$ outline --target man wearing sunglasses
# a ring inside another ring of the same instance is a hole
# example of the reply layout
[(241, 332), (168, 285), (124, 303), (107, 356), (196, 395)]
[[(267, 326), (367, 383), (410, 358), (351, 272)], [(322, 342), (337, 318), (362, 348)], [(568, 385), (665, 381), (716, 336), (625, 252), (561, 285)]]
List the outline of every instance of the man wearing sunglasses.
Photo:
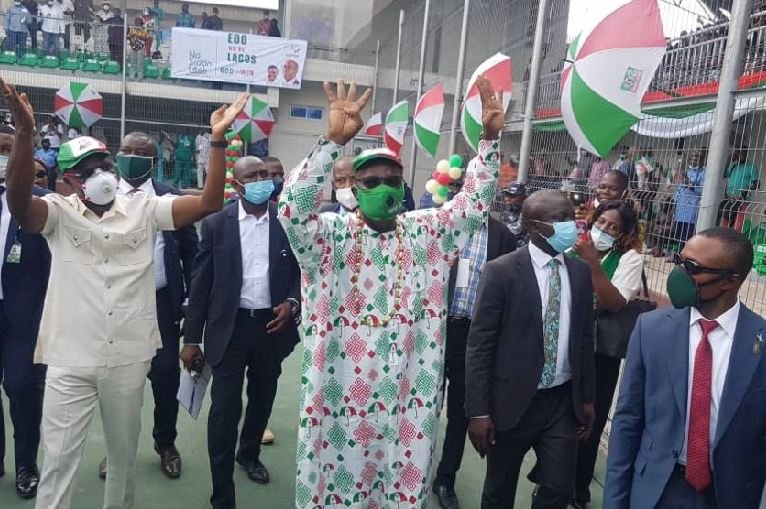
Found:
[(732, 229), (714, 228), (699, 233), (687, 242), (667, 280), (667, 292), (675, 309), (654, 311), (640, 316), (630, 340), (616, 412), (612, 421), (603, 509), (653, 508), (662, 509), (690, 508), (701, 509), (725, 508), (754, 509), (759, 507), (765, 479), (764, 460), (766, 456), (766, 348), (764, 341), (766, 322), (740, 302), (738, 294), (752, 267), (753, 249), (749, 239)]
[(36, 503), (37, 509), (68, 509), (89, 425), (97, 405), (101, 410), (108, 461), (104, 507), (133, 507), (135, 491), (135, 465), (145, 381), (153, 358), (162, 344), (157, 322), (154, 270), (155, 239), (157, 231), (171, 231), (186, 227), (221, 208), (225, 181), (225, 134), (246, 103), (249, 95), (243, 93), (232, 106), (220, 108), (211, 114), (212, 141), (209, 177), (201, 196), (159, 197), (137, 195), (131, 199), (117, 195), (117, 178), (112, 160), (104, 144), (90, 137), (80, 137), (61, 146), (58, 162), (66, 183), (75, 193), (66, 197), (53, 193), (40, 198), (33, 195), (32, 148), (34, 113), (26, 94), (18, 94), (13, 86), (0, 80), (0, 89), (17, 125), (17, 136), (7, 168), (8, 206), (24, 231), (43, 234), (51, 250), (51, 271), (35, 358), (48, 366), (42, 420), (44, 459)]
[[(195, 227), (191, 225), (174, 231), (158, 232), (155, 239), (154, 258), (154, 277), (156, 296), (158, 324), (162, 345), (152, 360), (148, 377), (151, 383), (154, 400), (154, 424), (153, 428), (154, 448), (160, 457), (160, 470), (171, 479), (181, 476), (182, 464), (180, 454), (176, 448), (178, 405), (177, 395), (180, 377), (180, 366), (178, 357), (183, 303), (188, 296), (192, 268), (197, 251), (198, 236)], [(117, 194), (132, 200), (135, 196), (181, 196), (180, 191), (159, 181), (152, 177), (157, 164), (157, 147), (153, 139), (145, 133), (135, 132), (125, 136), (115, 160), (120, 178), (117, 187)], [(107, 462), (105, 457), (99, 468), (99, 477), (106, 478)]]
[(304, 356), (301, 393), (296, 505), (304, 508), (325, 497), (356, 501), (354, 507), (389, 504), (390, 496), (406, 497), (408, 508), (420, 509), (429, 497), (428, 483), (441, 399), (447, 290), (450, 267), (471, 234), (481, 226), (492, 199), (498, 170), (498, 143), (504, 120), (503, 97), (496, 96), (489, 81), (480, 77), (483, 133), (478, 156), (469, 164), (463, 191), (441, 208), (402, 213), (402, 202), (405, 195), (402, 164), (397, 154), (384, 148), (364, 151), (354, 159), (356, 214), (319, 213), (323, 188), (344, 145), (357, 135), (364, 123), (361, 114), (371, 94), (370, 89), (358, 97), (356, 84), (338, 84), (337, 90), (324, 83), (329, 105), (329, 130), (288, 179), (279, 206), (279, 216), (302, 271)]

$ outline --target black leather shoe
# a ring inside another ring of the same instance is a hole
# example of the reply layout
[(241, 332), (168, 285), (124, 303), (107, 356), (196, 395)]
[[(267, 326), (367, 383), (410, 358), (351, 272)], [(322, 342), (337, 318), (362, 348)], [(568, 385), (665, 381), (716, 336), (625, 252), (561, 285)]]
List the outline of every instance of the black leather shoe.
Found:
[(160, 467), (162, 472), (169, 478), (176, 479), (180, 477), (182, 468), (182, 464), (180, 454), (174, 445), (165, 448), (161, 448), (155, 443), (154, 449), (159, 454), (161, 461)]
[(99, 465), (98, 470), (98, 474), (100, 479), (105, 480), (107, 475), (107, 458), (105, 457)]
[(265, 466), (258, 460), (249, 460), (242, 457), (241, 453), (238, 452), (236, 456), (236, 462), (245, 468), (247, 474), (250, 480), (259, 484), (268, 484), (270, 481), (269, 473)]
[(445, 484), (438, 483), (434, 483), (433, 490), (442, 509), (459, 509), (459, 502), (453, 486), (449, 486)]
[(36, 467), (30, 468), (21, 467), (17, 472), (15, 481), (16, 491), (19, 496), (24, 499), (29, 499), (35, 497), (37, 493), (37, 489), (39, 482), (39, 473)]

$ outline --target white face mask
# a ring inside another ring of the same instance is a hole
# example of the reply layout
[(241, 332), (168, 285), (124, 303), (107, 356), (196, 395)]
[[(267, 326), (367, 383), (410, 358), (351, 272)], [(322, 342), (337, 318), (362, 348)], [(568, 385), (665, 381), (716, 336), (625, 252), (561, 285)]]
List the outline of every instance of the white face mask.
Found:
[(355, 210), (358, 206), (358, 203), (353, 192), (352, 188), (344, 188), (336, 190), (336, 199), (346, 210), (351, 211)]
[(616, 239), (609, 234), (594, 226), (590, 229), (590, 236), (593, 242), (594, 246), (597, 251), (602, 252), (609, 251), (613, 246)]
[(105, 171), (101, 169), (96, 169), (92, 175), (82, 184), (83, 196), (83, 200), (101, 206), (111, 203), (115, 198), (117, 190), (118, 179), (114, 173), (110, 171)]
[(9, 157), (10, 156), (4, 155), (0, 155), (0, 182), (4, 182), (6, 178), (6, 170)]
[(102, 8), (104, 12), (105, 10), (105, 12), (110, 10), (110, 6), (108, 5), (103, 5)]

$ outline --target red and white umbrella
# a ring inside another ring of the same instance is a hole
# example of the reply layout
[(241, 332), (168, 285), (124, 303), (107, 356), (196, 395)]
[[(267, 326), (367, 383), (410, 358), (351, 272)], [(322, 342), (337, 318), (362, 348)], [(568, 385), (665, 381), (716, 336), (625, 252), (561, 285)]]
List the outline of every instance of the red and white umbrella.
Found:
[(54, 110), (56, 115), (67, 125), (74, 128), (85, 127), (89, 127), (102, 118), (104, 105), (102, 96), (91, 86), (84, 83), (74, 82), (70, 82), (68, 86), (63, 87), (56, 92), (54, 100)]
[(251, 96), (242, 112), (238, 115), (233, 124), (233, 131), (239, 135), (244, 140), (251, 143), (268, 138), (275, 123), (270, 109), (267, 103)]

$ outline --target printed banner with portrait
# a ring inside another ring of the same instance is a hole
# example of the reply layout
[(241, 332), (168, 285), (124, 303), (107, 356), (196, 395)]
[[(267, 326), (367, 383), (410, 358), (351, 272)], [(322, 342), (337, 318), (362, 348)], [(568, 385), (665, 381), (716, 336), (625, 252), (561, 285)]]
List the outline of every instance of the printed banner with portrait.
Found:
[(173, 28), (171, 46), (171, 77), (176, 78), (194, 80), (228, 82), (294, 89), (300, 89), (307, 50), (307, 41), (270, 37), (265, 37), (249, 34), (186, 28)]

